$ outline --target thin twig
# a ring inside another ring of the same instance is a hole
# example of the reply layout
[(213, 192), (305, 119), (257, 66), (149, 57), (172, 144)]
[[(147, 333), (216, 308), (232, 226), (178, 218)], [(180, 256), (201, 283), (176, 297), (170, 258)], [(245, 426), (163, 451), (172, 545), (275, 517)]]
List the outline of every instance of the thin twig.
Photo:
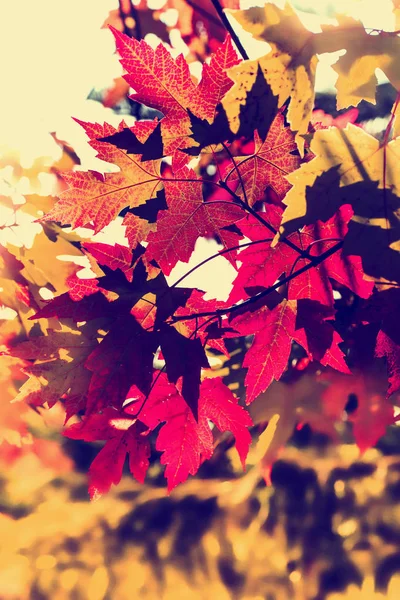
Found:
[(387, 233), (389, 245), (390, 245), (390, 231), (389, 222), (387, 201), (386, 194), (386, 183), (387, 161), (387, 146), (389, 139), (390, 134), (394, 121), (400, 100), (400, 91), (397, 94), (395, 103), (388, 123), (385, 131), (383, 140), (381, 145), (383, 149), (383, 197), (385, 217)]
[(242, 188), (244, 201), (245, 201), (246, 205), (249, 205), (246, 190), (241, 173), (229, 148), (224, 142), (222, 142), (222, 146), (223, 146), (231, 161), (233, 165), (233, 168), (237, 173), (240, 184)]

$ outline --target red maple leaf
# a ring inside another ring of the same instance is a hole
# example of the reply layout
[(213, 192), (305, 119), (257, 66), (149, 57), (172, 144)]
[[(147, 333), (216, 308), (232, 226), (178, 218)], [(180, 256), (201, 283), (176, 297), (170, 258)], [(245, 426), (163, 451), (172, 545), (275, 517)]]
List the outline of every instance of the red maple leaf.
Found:
[(346, 377), (333, 373), (325, 376), (325, 382), (331, 382), (323, 393), (324, 404), (335, 406), (341, 403), (345, 405), (350, 394), (354, 395), (357, 399), (357, 410), (348, 418), (353, 424), (353, 432), (355, 440), (361, 452), (365, 452), (369, 448), (375, 445), (378, 440), (385, 434), (388, 426), (395, 422), (394, 408), (383, 395), (379, 393), (379, 387), (373, 377), (361, 373)]
[(400, 296), (399, 288), (394, 287), (381, 291), (373, 296), (366, 308), (366, 314), (363, 315), (364, 319), (372, 323), (379, 323), (379, 331), (376, 339), (375, 352), (375, 356), (381, 358), (386, 358), (389, 380), (389, 387), (387, 391), (387, 397), (400, 390), (400, 326), (398, 316), (398, 311)]
[(126, 228), (125, 233), (125, 237), (127, 238), (129, 245), (129, 249), (134, 250), (138, 244), (145, 240), (149, 232), (155, 230), (155, 225), (143, 219), (132, 213), (127, 212), (125, 215), (123, 220), (123, 224)]
[(376, 342), (375, 355), (378, 357), (386, 357), (389, 375), (389, 386), (387, 394), (390, 395), (400, 390), (400, 344), (398, 340), (396, 340), (394, 335), (387, 334), (385, 331), (380, 330), (378, 334)]
[(102, 243), (86, 242), (81, 245), (97, 260), (100, 265), (105, 265), (114, 271), (118, 269), (124, 273), (128, 281), (132, 281), (134, 268), (132, 265), (132, 253), (130, 249), (117, 243), (112, 245)]
[[(98, 232), (115, 219), (121, 210), (126, 207), (135, 207), (146, 202), (149, 198), (154, 198), (161, 184), (160, 167), (160, 161), (141, 161), (141, 155), (130, 154), (110, 143), (99, 141), (99, 139), (113, 134), (117, 132), (115, 128), (107, 124), (102, 125), (80, 122), (91, 139), (90, 144), (98, 152), (97, 156), (101, 159), (119, 166), (121, 172), (101, 174), (96, 171), (63, 173), (63, 178), (70, 187), (60, 195), (60, 199), (48, 213), (39, 220), (44, 221), (56, 221), (76, 227), (84, 226), (92, 221), (94, 225), (94, 233)], [(126, 125), (122, 122), (120, 128)]]
[[(157, 378), (140, 414), (140, 420), (151, 429), (155, 429), (160, 423), (165, 423), (160, 429), (155, 448), (162, 452), (161, 463), (166, 465), (165, 476), (168, 481), (169, 492), (177, 485), (186, 480), (189, 474), (196, 474), (201, 464), (213, 455), (213, 438), (209, 423), (210, 419), (222, 432), (229, 431), (235, 436), (235, 443), (243, 466), (245, 461), (251, 440), (248, 429), (252, 424), (251, 418), (244, 408), (240, 407), (234, 394), (225, 386), (220, 378), (206, 379), (201, 383), (198, 410), (197, 422), (177, 387), (169, 382), (165, 374), (160, 374)], [(129, 408), (130, 414), (135, 415), (145, 399), (133, 388), (129, 394), (137, 400)]]
[(182, 396), (192, 411), (196, 420), (198, 416), (198, 404), (201, 373), (202, 368), (209, 368), (209, 364), (201, 341), (197, 338), (188, 338), (182, 335), (174, 328), (165, 326), (161, 329), (160, 342), (161, 350), (166, 363), (166, 370), (169, 381), (175, 384), (182, 376), (181, 383), (181, 390)]
[(196, 95), (191, 99), (190, 109), (198, 116), (211, 122), (215, 119), (216, 108), (228, 90), (232, 87), (233, 83), (232, 79), (227, 75), (227, 70), (231, 68), (240, 62), (229, 35), (227, 35), (224, 42), (211, 57), (210, 63), (203, 63), (202, 77), (196, 91)]
[[(317, 302), (310, 306), (306, 300), (288, 300), (284, 299), (272, 309), (265, 304), (255, 310), (246, 312), (231, 319), (231, 325), (242, 335), (254, 335), (254, 339), (243, 361), (243, 366), (248, 369), (245, 380), (247, 390), (246, 397), (246, 403), (250, 403), (269, 387), (273, 380), (279, 380), (287, 367), (291, 349), (292, 341), (299, 343), (306, 351), (311, 359), (318, 360), (324, 365), (330, 366), (342, 372), (349, 373), (348, 368), (343, 358), (343, 354), (338, 345), (342, 340), (340, 336), (326, 320), (333, 317), (333, 313)], [(277, 294), (272, 301), (280, 298)]]
[(239, 195), (243, 198), (244, 195), (240, 180), (243, 182), (248, 203), (252, 206), (258, 201), (263, 200), (267, 187), (271, 187), (281, 200), (291, 187), (285, 176), (298, 168), (301, 164), (301, 160), (298, 154), (294, 135), (289, 127), (284, 127), (284, 115), (279, 111), (272, 124), (264, 143), (256, 130), (254, 134), (254, 153), (248, 156), (235, 157), (236, 167), (230, 168), (226, 180), (235, 183)]
[(203, 72), (204, 82), (198, 86), (192, 80), (188, 65), (182, 54), (174, 60), (168, 50), (161, 43), (154, 51), (144, 40), (138, 41), (110, 27), (116, 39), (117, 49), (121, 58), (121, 64), (128, 73), (123, 77), (135, 91), (132, 99), (163, 112), (164, 118), (160, 121), (165, 154), (174, 154), (176, 150), (188, 147), (194, 143), (188, 136), (190, 129), (189, 109), (200, 118), (210, 119), (214, 117), (216, 105), (233, 83), (224, 72), (239, 61), (228, 36), (222, 46), (211, 60), (210, 65), (205, 66)]
[(87, 413), (108, 406), (121, 407), (128, 391), (133, 384), (145, 392), (149, 390), (152, 378), (154, 354), (158, 345), (158, 341), (154, 333), (144, 330), (133, 317), (124, 316), (113, 323), (112, 327), (101, 342), (88, 357), (84, 366), (93, 373), (90, 383), (86, 408)]
[[(292, 245), (280, 242), (275, 247), (271, 246), (268, 229), (252, 216), (247, 217), (237, 224), (245, 236), (256, 242), (266, 241), (247, 248), (240, 252), (239, 256), (242, 266), (234, 282), (229, 301), (236, 302), (254, 294), (262, 289), (273, 285), (281, 274), (289, 275), (295, 270), (299, 270), (310, 263), (310, 259), (301, 257), (299, 252), (309, 250), (310, 257), (317, 257), (325, 252), (336, 242), (342, 240), (347, 230), (346, 219), (351, 217), (347, 207), (343, 207), (338, 214), (325, 223), (319, 222), (312, 226), (307, 226), (299, 233), (292, 233), (287, 239)], [(340, 249), (321, 263), (296, 276), (289, 284), (288, 299), (307, 299), (317, 301), (328, 306), (333, 306), (333, 291), (330, 278), (352, 290), (360, 296), (366, 298), (372, 293), (373, 284), (364, 279), (360, 258), (356, 256), (345, 256)], [(266, 205), (266, 211), (257, 214), (275, 228), (279, 228), (282, 212), (280, 206)]]
[(67, 278), (66, 283), (68, 287), (68, 293), (70, 297), (73, 301), (78, 301), (99, 291), (98, 284), (98, 280), (94, 278), (88, 279), (80, 278), (75, 274)]
[(279, 380), (287, 366), (295, 327), (297, 304), (295, 300), (284, 300), (271, 310), (265, 305), (253, 312), (249, 312), (233, 318), (231, 322), (232, 326), (239, 331), (241, 335), (255, 335), (253, 342), (247, 353), (243, 362), (243, 366), (248, 369), (245, 381), (247, 390), (246, 397), (246, 403), (250, 403), (269, 387), (273, 380)]
[(329, 366), (334, 369), (343, 373), (351, 373), (345, 362), (343, 352), (339, 349), (339, 344), (343, 341), (337, 331), (335, 331), (330, 321), (334, 320), (335, 313), (336, 311), (315, 301), (306, 299), (300, 299), (297, 303), (297, 314), (295, 330), (292, 338), (305, 349), (310, 359), (319, 361), (323, 366)]
[(89, 470), (89, 495), (92, 500), (96, 500), (110, 490), (112, 484), (117, 485), (121, 480), (123, 468), (127, 453), (129, 457), (129, 467), (132, 474), (138, 482), (143, 483), (149, 465), (150, 447), (147, 438), (144, 434), (146, 430), (142, 423), (133, 421), (129, 418), (124, 418), (115, 410), (109, 409), (100, 414), (93, 414), (86, 418), (78, 424), (74, 424), (63, 432), (66, 437), (88, 441), (106, 440), (105, 444), (93, 461)]
[[(226, 249), (235, 245), (240, 236), (235, 232), (230, 231), (226, 228), (235, 223), (243, 217), (243, 210), (235, 203), (209, 202), (204, 201), (202, 195), (202, 182), (193, 171), (186, 169), (177, 173), (177, 180), (164, 181), (168, 210), (163, 212), (157, 221), (157, 231), (149, 234), (146, 255), (148, 259), (155, 259), (165, 274), (169, 274), (178, 261), (188, 262), (193, 251), (198, 238), (217, 235)], [(229, 261), (234, 262), (234, 252), (230, 257), (228, 252)]]
[[(206, 317), (200, 317), (196, 319), (182, 320), (176, 326), (180, 332), (187, 337), (189, 337), (195, 334), (201, 339), (202, 343), (207, 345), (219, 351), (229, 357), (229, 354), (222, 339), (210, 339), (208, 332), (204, 327), (209, 319)], [(194, 289), (183, 307), (179, 307), (175, 312), (175, 316), (182, 317), (186, 315), (194, 315), (206, 311), (215, 311), (225, 307), (227, 303), (215, 299), (207, 300), (204, 299), (205, 292)]]

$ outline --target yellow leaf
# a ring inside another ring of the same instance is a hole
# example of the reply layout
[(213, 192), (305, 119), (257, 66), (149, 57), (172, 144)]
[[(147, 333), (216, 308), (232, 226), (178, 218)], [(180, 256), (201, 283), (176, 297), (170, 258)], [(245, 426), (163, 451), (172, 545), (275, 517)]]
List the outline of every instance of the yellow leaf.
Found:
[(95, 337), (88, 338), (78, 329), (74, 330), (64, 326), (64, 331), (58, 331), (48, 330), (46, 336), (41, 336), (20, 344), (12, 351), (17, 357), (28, 359), (35, 359), (34, 365), (29, 368), (30, 377), (21, 387), (13, 402), (27, 401), (37, 404), (48, 403), (51, 407), (65, 394), (78, 397), (83, 396), (87, 390), (90, 379), (90, 373), (84, 366), (84, 361), (97, 344)]
[(310, 117), (314, 103), (314, 86), (316, 66), (318, 61), (312, 50), (312, 44), (313, 34), (304, 27), (297, 15), (290, 5), (286, 4), (283, 10), (269, 3), (263, 8), (253, 8), (231, 13), (246, 31), (251, 32), (255, 39), (265, 41), (271, 46), (271, 51), (257, 61), (248, 61), (249, 64), (243, 63), (232, 69), (229, 73), (236, 83), (227, 95), (223, 104), (229, 118), (235, 111), (238, 117), (240, 108), (237, 104), (232, 106), (232, 102), (239, 89), (249, 91), (253, 82), (251, 72), (255, 81), (256, 65), (259, 64), (267, 82), (271, 87), (273, 94), (278, 96), (278, 103), (281, 107), (290, 97), (290, 101), (287, 118), (292, 130), (297, 132), (296, 142), (301, 153), (304, 147), (304, 140), (299, 136), (307, 132)]
[(346, 53), (338, 59), (333, 68), (338, 74), (337, 87), (337, 108), (341, 109), (352, 105), (356, 106), (363, 99), (375, 104), (377, 80), (375, 73), (376, 69), (381, 69), (396, 89), (400, 89), (400, 38), (395, 35), (371, 35), (366, 32), (361, 21), (341, 15), (337, 15), (338, 26), (323, 26), (323, 33), (315, 35), (314, 48), (317, 53), (346, 49)]
[(354, 212), (345, 241), (345, 253), (362, 256), (364, 273), (376, 279), (383, 277), (392, 281), (400, 278), (400, 255), (397, 242), (400, 238), (400, 179), (398, 167), (400, 155), (400, 137), (380, 146), (379, 141), (358, 127), (349, 124), (343, 129), (333, 128), (317, 131), (311, 143), (311, 151), (316, 157), (286, 177), (293, 186), (286, 196), (284, 201), (287, 206), (282, 219), (280, 234), (285, 235), (305, 225), (321, 220), (325, 221), (332, 217), (341, 205), (350, 204)]
[[(296, 218), (296, 229), (303, 223), (308, 209), (307, 202), (307, 189), (315, 185), (317, 181), (324, 173), (329, 172), (325, 177), (325, 185), (321, 184), (318, 189), (321, 196), (321, 201), (327, 202), (330, 187), (336, 182), (341, 187), (364, 181), (378, 182), (378, 188), (383, 189), (383, 156), (384, 148), (380, 146), (379, 141), (359, 127), (349, 124), (343, 129), (332, 127), (316, 132), (311, 143), (311, 151), (316, 157), (286, 177), (293, 187), (286, 196), (284, 202), (288, 206), (283, 215), (281, 232), (285, 233), (293, 228), (288, 224)], [(388, 143), (385, 150), (387, 167), (385, 179), (386, 187), (391, 188), (394, 193), (400, 196), (400, 176), (397, 168), (400, 152), (400, 140), (396, 139)]]
[(258, 440), (254, 455), (252, 458), (257, 462), (261, 461), (268, 451), (274, 439), (280, 415), (275, 413), (269, 421), (267, 426), (263, 433), (260, 435)]
[(244, 62), (230, 71), (230, 76), (235, 80), (235, 85), (226, 96), (224, 103), (225, 110), (230, 111), (228, 118), (236, 126), (232, 130), (236, 133), (238, 126), (233, 120), (239, 118), (240, 106), (240, 91), (248, 93), (254, 80), (255, 66), (259, 64), (267, 82), (278, 99), (279, 107), (290, 99), (287, 118), (292, 130), (296, 132), (296, 142), (301, 153), (304, 147), (303, 136), (307, 133), (310, 116), (314, 106), (314, 85), (318, 54), (335, 52), (343, 49), (347, 52), (337, 60), (333, 68), (338, 73), (337, 88), (337, 108), (341, 109), (351, 105), (356, 105), (363, 99), (374, 103), (377, 82), (375, 70), (381, 69), (395, 88), (400, 89), (400, 36), (388, 34), (371, 35), (366, 32), (361, 22), (349, 17), (341, 15), (337, 16), (337, 25), (323, 25), (321, 33), (312, 33), (304, 27), (292, 7), (288, 4), (282, 9), (268, 2), (264, 8), (251, 8), (247, 10), (233, 11), (232, 15), (246, 31), (251, 33), (255, 39), (267, 42), (272, 50), (257, 61)]

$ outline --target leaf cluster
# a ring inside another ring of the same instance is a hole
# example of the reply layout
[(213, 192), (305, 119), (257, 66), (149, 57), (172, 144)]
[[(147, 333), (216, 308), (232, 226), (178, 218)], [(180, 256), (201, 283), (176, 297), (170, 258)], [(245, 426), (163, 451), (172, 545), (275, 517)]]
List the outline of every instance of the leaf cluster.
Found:
[[(397, 32), (372, 35), (357, 21), (343, 16), (317, 34), (308, 31), (288, 4), (283, 10), (268, 2), (265, 6), (230, 13), (254, 38), (268, 43), (271, 51), (256, 61), (239, 55), (229, 34), (203, 66), (200, 81), (195, 81), (182, 54), (174, 58), (163, 43), (154, 48), (111, 27), (133, 101), (161, 112), (162, 118), (136, 122), (133, 127), (80, 122), (99, 158), (119, 168), (111, 173), (73, 170), (62, 175), (68, 187), (38, 221), (43, 228), (34, 247), (34, 257), (8, 247), (4, 255), (5, 270), (2, 303), (18, 312), (27, 341), (12, 340), (7, 351), (26, 362), (27, 379), (17, 398), (38, 406), (64, 403), (68, 438), (106, 442), (90, 467), (90, 495), (94, 499), (119, 482), (127, 454), (132, 475), (143, 482), (149, 463), (151, 441), (160, 453), (170, 491), (214, 454), (215, 431), (231, 432), (243, 467), (251, 441), (252, 418), (235, 394), (211, 368), (211, 352), (229, 356), (226, 341), (239, 337), (252, 340), (244, 358), (246, 405), (265, 399), (257, 424), (272, 421), (276, 438), (261, 462), (266, 470), (297, 421), (309, 422), (333, 436), (336, 430), (326, 422), (340, 419), (346, 404), (345, 388), (357, 390), (358, 404), (353, 431), (361, 450), (373, 444), (394, 420), (394, 400), (369, 386), (367, 372), (385, 356), (389, 371), (389, 396), (400, 390), (400, 330), (396, 324), (400, 277), (398, 148), (397, 99), (382, 143), (351, 122), (343, 128), (310, 122), (314, 105), (314, 83), (318, 54), (346, 50), (333, 67), (337, 73), (337, 108), (356, 106), (362, 99), (374, 102), (376, 87), (375, 69), (382, 69), (395, 89), (399, 90), (400, 44)], [(272, 383), (284, 378), (293, 365), (300, 370), (326, 375), (318, 401), (307, 408), (303, 402), (273, 402), (265, 396)], [(223, 256), (237, 272), (228, 300), (209, 299), (203, 290), (181, 286), (185, 277), (217, 256)], [(123, 213), (124, 245), (69, 239), (63, 227), (88, 227), (98, 234)], [(170, 276), (177, 263), (189, 263), (199, 237), (217, 240), (220, 250), (173, 283)], [(94, 277), (82, 277), (76, 267), (67, 273), (50, 265), (56, 254), (75, 254), (89, 261)], [(45, 303), (37, 295), (38, 286), (51, 284), (55, 298)]]

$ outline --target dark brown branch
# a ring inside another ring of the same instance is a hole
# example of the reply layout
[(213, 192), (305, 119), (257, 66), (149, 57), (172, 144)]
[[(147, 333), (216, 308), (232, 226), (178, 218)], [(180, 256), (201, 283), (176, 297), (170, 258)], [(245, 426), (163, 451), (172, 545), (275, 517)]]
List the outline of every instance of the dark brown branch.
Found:
[[(186, 3), (190, 6), (200, 14), (202, 15), (211, 22), (218, 27), (225, 28), (224, 26), (219, 19), (218, 19), (212, 14), (202, 7), (191, 0), (186, 0)], [(201, 2), (201, 0), (198, 1)]]
[[(229, 192), (238, 204), (239, 204), (249, 213), (268, 229), (271, 232), (275, 235), (279, 232), (267, 221), (261, 217), (261, 215), (254, 210), (250, 205), (245, 202), (234, 192), (229, 187), (224, 181), (220, 181), (219, 184), (222, 188)], [(285, 244), (293, 250), (297, 252), (302, 258), (306, 258), (312, 261), (312, 258), (308, 252), (300, 248), (289, 239), (284, 237), (280, 242)]]
[(210, 256), (199, 263), (192, 268), (181, 277), (174, 283), (169, 287), (171, 288), (175, 287), (196, 270), (210, 261), (217, 257), (225, 254), (231, 251), (262, 243), (268, 242), (272, 241), (272, 238), (265, 238), (267, 239), (253, 241), (241, 244), (231, 247), (227, 248), (216, 253)]
[(220, 4), (219, 0), (212, 0), (213, 5), (225, 28), (230, 35), (238, 50), (244, 60), (248, 60), (249, 56), (244, 48), (237, 35), (230, 23), (221, 5)]
[(280, 287), (308, 270), (317, 266), (336, 252), (341, 249), (343, 245), (343, 241), (340, 241), (329, 249), (319, 256), (312, 259), (310, 263), (297, 270), (286, 277), (280, 280), (265, 290), (243, 302), (223, 309), (217, 309), (214, 311), (206, 311), (199, 313), (188, 315), (176, 316), (172, 317), (171, 323), (203, 317), (210, 316), (220, 316), (232, 313), (242, 309), (251, 304), (268, 295)]
[[(237, 172), (238, 177), (243, 193), (243, 197), (246, 204), (247, 205), (249, 205), (245, 187), (241, 173), (229, 148), (224, 142), (222, 142), (222, 146), (223, 146), (231, 161), (233, 165), (233, 169)], [(227, 181), (227, 177), (226, 180), (224, 181)]]

